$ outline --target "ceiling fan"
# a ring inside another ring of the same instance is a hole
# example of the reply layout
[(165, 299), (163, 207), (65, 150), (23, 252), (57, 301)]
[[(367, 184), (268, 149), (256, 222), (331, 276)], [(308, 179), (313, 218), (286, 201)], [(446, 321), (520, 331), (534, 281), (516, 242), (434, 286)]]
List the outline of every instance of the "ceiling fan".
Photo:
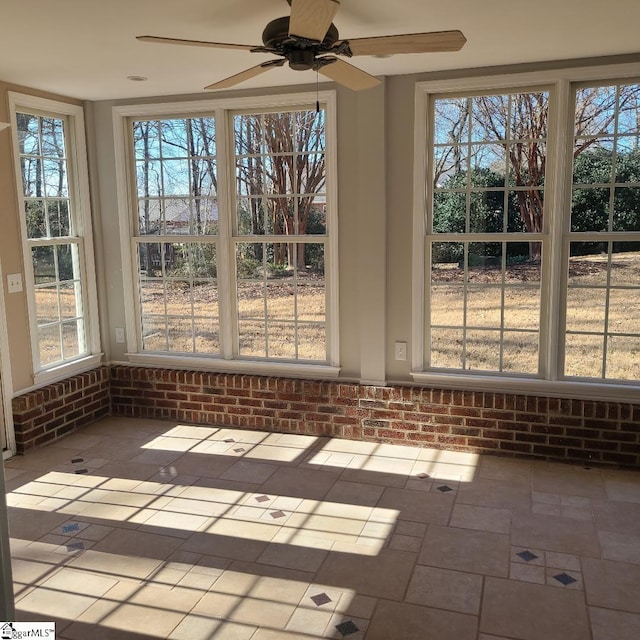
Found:
[(348, 57), (366, 55), (384, 57), (396, 54), (459, 51), (466, 42), (464, 35), (459, 30), (359, 38), (347, 40), (339, 38), (338, 31), (332, 22), (340, 5), (339, 0), (286, 0), (291, 8), (290, 16), (278, 18), (268, 23), (262, 34), (263, 45), (249, 45), (180, 39), (156, 36), (137, 36), (138, 41), (166, 44), (171, 44), (242, 50), (276, 55), (280, 58), (265, 62), (205, 87), (209, 90), (229, 88), (288, 62), (292, 70), (313, 70), (353, 90), (369, 89), (381, 82), (377, 78), (337, 57), (341, 56)]

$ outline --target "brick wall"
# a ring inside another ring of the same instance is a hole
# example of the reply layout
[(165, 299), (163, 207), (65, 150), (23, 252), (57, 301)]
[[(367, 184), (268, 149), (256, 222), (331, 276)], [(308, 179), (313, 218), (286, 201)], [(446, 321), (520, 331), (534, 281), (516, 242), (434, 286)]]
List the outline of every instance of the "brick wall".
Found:
[(245, 427), (255, 429), (392, 443), (585, 463), (613, 464), (630, 467), (640, 467), (640, 404), (559, 399), (508, 394), (445, 390), (403, 386), (377, 387), (341, 383), (120, 366), (111, 369), (111, 408), (114, 415), (178, 420), (193, 423)]
[(44, 387), (17, 397), (12, 400), (12, 409), (17, 450), (20, 453), (55, 440), (76, 429), (92, 422), (110, 412), (110, 397), (109, 368), (104, 366), (99, 368)]

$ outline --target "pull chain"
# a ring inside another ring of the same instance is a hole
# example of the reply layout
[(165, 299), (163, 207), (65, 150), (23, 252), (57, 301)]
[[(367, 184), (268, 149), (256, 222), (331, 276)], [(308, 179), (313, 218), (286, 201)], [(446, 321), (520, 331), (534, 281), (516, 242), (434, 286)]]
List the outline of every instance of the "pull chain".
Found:
[(320, 113), (319, 94), (319, 77), (318, 68), (316, 65), (316, 91), (317, 95), (316, 106), (316, 113)]

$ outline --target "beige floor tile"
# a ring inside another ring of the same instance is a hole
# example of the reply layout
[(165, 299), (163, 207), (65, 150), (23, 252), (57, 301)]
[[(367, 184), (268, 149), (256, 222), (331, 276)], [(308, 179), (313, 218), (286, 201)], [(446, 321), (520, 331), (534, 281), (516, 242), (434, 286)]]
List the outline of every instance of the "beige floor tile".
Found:
[(460, 612), (475, 615), (479, 613), (483, 581), (483, 576), (431, 567), (416, 566), (408, 587), (405, 599), (408, 603)]
[(320, 500), (324, 498), (338, 478), (339, 472), (331, 470), (319, 470), (300, 468), (290, 468), (284, 467), (277, 470), (260, 488), (264, 493), (316, 500)]
[(288, 447), (283, 445), (267, 444), (258, 444), (242, 455), (246, 459), (257, 460), (267, 462), (277, 462), (282, 465), (285, 464), (290, 464), (294, 465), (299, 463), (306, 454), (305, 450), (295, 447)]
[(171, 591), (165, 590), (163, 599), (156, 602), (154, 606), (146, 606), (126, 603), (121, 605), (103, 620), (102, 625), (119, 629), (128, 633), (152, 634), (161, 637), (166, 637), (185, 617), (184, 613), (171, 611), (168, 606), (171, 596)]
[(513, 562), (510, 565), (510, 571), (509, 576), (511, 579), (540, 584), (546, 584), (546, 580), (545, 567)]
[(250, 640), (258, 628), (255, 626), (222, 620), (217, 620), (207, 617), (192, 614), (184, 618), (184, 619), (168, 637), (168, 640), (210, 640), (214, 639), (227, 640)]
[[(394, 471), (384, 471), (380, 469), (371, 469), (367, 470), (358, 468), (344, 468), (340, 476), (341, 481), (352, 483), (377, 485), (383, 487), (388, 487), (403, 488), (407, 481), (408, 475), (411, 471), (410, 467), (413, 465), (413, 461), (403, 461), (408, 467), (405, 473), (399, 474)], [(377, 466), (384, 466), (382, 463)]]
[(217, 557), (250, 561), (255, 561), (264, 550), (268, 543), (263, 541), (251, 539), (245, 539), (229, 536), (214, 535), (207, 533), (195, 533), (181, 545), (181, 550), (204, 554)]
[(477, 468), (477, 477), (503, 481), (508, 483), (517, 482), (530, 482), (533, 463), (525, 460), (517, 460), (508, 458), (491, 456), (480, 456)]
[(635, 536), (627, 535), (605, 531), (600, 531), (599, 536), (602, 552), (602, 557), (607, 560), (611, 560), (632, 563), (638, 565), (640, 564), (640, 536)]
[(471, 505), (459, 504), (454, 507), (451, 516), (450, 525), (455, 527), (509, 534), (510, 531), (511, 521), (511, 511), (509, 510)]
[(169, 611), (187, 613), (194, 607), (201, 598), (203, 594), (201, 592), (186, 588), (174, 586), (167, 594), (167, 589), (157, 586), (149, 586), (145, 585), (131, 597), (127, 602), (152, 608), (158, 607), (160, 602), (163, 609)]
[(512, 510), (520, 510), (529, 509), (531, 505), (531, 491), (529, 482), (515, 481), (506, 483), (501, 480), (497, 480), (485, 478), (477, 478), (471, 483), (461, 483), (456, 500), (457, 504), (467, 504)]
[(147, 577), (161, 565), (161, 560), (146, 558), (133, 558), (126, 555), (100, 552), (92, 549), (84, 552), (71, 560), (69, 567), (87, 571), (93, 571), (111, 577), (135, 578), (142, 579)]
[(69, 519), (68, 515), (57, 513), (50, 513), (43, 511), (37, 511), (37, 518), (32, 510), (15, 507), (11, 507), (7, 508), (8, 518), (9, 532), (12, 538), (18, 538), (28, 540), (37, 540), (46, 534), (56, 529)]
[(601, 472), (596, 469), (588, 470), (578, 466), (558, 463), (538, 463), (532, 467), (532, 487), (534, 491), (570, 495), (598, 499), (606, 499), (605, 487)]
[(153, 534), (149, 532), (118, 528), (95, 545), (93, 550), (98, 552), (124, 555), (134, 558), (152, 558), (165, 561), (180, 545), (181, 541), (173, 537)]
[(484, 633), (527, 640), (584, 640), (589, 637), (588, 621), (584, 604), (583, 594), (578, 591), (561, 590), (553, 587), (513, 580), (508, 580), (486, 577), (480, 622), (480, 630)]
[(107, 577), (87, 571), (80, 571), (75, 569), (63, 568), (41, 584), (46, 589), (58, 591), (62, 593), (66, 593), (86, 596), (100, 598), (117, 584), (117, 579), (113, 577)]
[(609, 608), (636, 613), (640, 613), (640, 566), (592, 558), (583, 558), (582, 562), (584, 583), (588, 604), (598, 607)]
[(491, 532), (478, 531), (431, 525), (427, 530), (422, 549), (418, 557), (418, 563), (424, 565), (496, 576), (507, 576), (509, 569), (510, 545), (508, 536)]
[(220, 477), (223, 479), (261, 485), (279, 469), (278, 465), (251, 461), (240, 460), (229, 467)]
[(286, 626), (287, 630), (310, 634), (320, 637), (324, 637), (324, 632), (333, 617), (332, 611), (315, 610), (307, 608), (298, 608), (293, 613)]
[(51, 589), (40, 586), (41, 587), (33, 591), (20, 600), (17, 607), (23, 612), (35, 613), (42, 615), (60, 617), (68, 619), (73, 619), (79, 616), (87, 609), (96, 602), (96, 598), (89, 596), (58, 589), (58, 588)]
[(449, 520), (454, 501), (453, 496), (445, 494), (419, 492), (404, 489), (386, 488), (378, 503), (378, 507), (400, 511), (398, 517), (408, 521), (423, 523), (446, 524)]
[(594, 505), (595, 522), (598, 529), (616, 533), (634, 536), (640, 536), (640, 504), (625, 502), (599, 502)]
[(224, 474), (237, 462), (237, 458), (221, 455), (214, 455), (188, 452), (165, 467), (178, 476), (191, 476), (209, 478), (217, 478)]
[(330, 553), (316, 576), (316, 582), (329, 585), (333, 585), (341, 589), (350, 589), (367, 596), (399, 600), (403, 597), (407, 585), (410, 579), (415, 559), (415, 554), (393, 550), (385, 549), (373, 556), (338, 553)]
[(383, 492), (385, 488), (381, 486), (338, 480), (331, 488), (325, 496), (324, 500), (351, 505), (375, 506)]
[(392, 639), (413, 640), (475, 640), (477, 631), (477, 617), (469, 615), (408, 604), (384, 600), (379, 602), (368, 629), (367, 640), (388, 640)]
[(394, 534), (389, 541), (389, 548), (403, 551), (407, 551), (416, 553), (420, 550), (422, 543), (422, 539), (410, 536), (405, 536), (398, 534)]
[(268, 545), (257, 561), (260, 563), (307, 572), (313, 572), (318, 570), (327, 555), (327, 551), (315, 548), (308, 548), (300, 546), (273, 543)]
[(524, 511), (514, 511), (512, 518), (511, 539), (513, 544), (525, 547), (534, 547), (556, 552), (569, 553), (596, 557), (600, 555), (600, 547), (594, 524), (577, 520), (537, 514)]
[(618, 640), (625, 639), (640, 638), (640, 615), (607, 609), (603, 609), (595, 607), (589, 607), (589, 614), (592, 628), (593, 640)]
[(99, 476), (103, 476), (111, 478), (124, 478), (143, 481), (148, 480), (158, 472), (158, 465), (148, 464), (141, 464), (128, 461), (122, 461), (116, 460), (96, 469), (94, 473)]

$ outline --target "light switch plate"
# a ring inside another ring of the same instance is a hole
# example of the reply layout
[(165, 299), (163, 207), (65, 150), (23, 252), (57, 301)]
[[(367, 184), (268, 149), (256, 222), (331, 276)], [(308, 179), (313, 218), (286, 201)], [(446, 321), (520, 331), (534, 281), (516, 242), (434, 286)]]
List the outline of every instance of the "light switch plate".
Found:
[(21, 273), (16, 273), (12, 274), (7, 274), (7, 287), (8, 293), (15, 293), (22, 292), (23, 290), (22, 276)]

